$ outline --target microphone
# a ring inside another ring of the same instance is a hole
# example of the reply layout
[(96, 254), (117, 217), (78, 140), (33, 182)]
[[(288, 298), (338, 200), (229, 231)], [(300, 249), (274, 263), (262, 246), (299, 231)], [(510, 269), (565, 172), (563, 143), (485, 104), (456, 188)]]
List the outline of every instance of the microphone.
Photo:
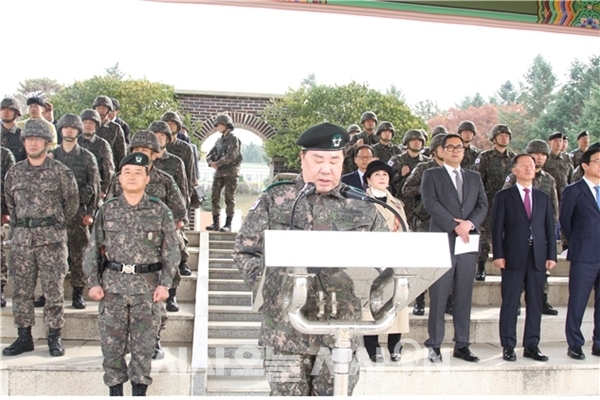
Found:
[(347, 186), (340, 189), (340, 193), (342, 197), (364, 201), (380, 205), (385, 208), (392, 212), (398, 219), (401, 225), (404, 233), (408, 231), (406, 226), (403, 220), (398, 212), (392, 207), (388, 205), (388, 204), (377, 199), (369, 196), (364, 192), (358, 190), (351, 186)]
[(304, 186), (300, 191), (293, 204), (290, 219), (289, 229), (294, 230), (295, 213), (297, 205), (301, 199), (309, 195), (314, 193), (316, 190), (316, 185), (312, 182), (307, 182)]

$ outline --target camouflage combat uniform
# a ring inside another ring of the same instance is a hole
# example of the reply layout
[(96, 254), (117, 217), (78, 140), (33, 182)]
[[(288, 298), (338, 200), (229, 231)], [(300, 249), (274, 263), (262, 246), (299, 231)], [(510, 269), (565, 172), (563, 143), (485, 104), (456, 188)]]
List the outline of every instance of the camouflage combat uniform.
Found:
[(106, 140), (109, 144), (111, 148), (112, 152), (114, 165), (116, 166), (120, 165), (121, 160), (125, 157), (127, 153), (126, 148), (124, 134), (122, 129), (120, 125), (112, 121), (107, 121), (106, 123), (100, 126), (96, 132), (96, 135)]
[(235, 192), (237, 188), (239, 171), (242, 160), (241, 151), (241, 141), (230, 131), (227, 135), (222, 135), (216, 142), (214, 146), (208, 154), (206, 160), (208, 164), (214, 162), (218, 165), (213, 178), (211, 200), (213, 217), (218, 217), (220, 214), (220, 198), (223, 187), (226, 206), (226, 217), (233, 218), (235, 210)]
[[(15, 163), (15, 158), (12, 152), (8, 149), (4, 147), (0, 147), (0, 159), (1, 163), (0, 170), (0, 185), (1, 207), (1, 215), (9, 215), (4, 193), (4, 182), (7, 172)], [(3, 289), (7, 282), (7, 269), (6, 250), (2, 249), (0, 256), (0, 283)], [(5, 241), (5, 231), (3, 226), (0, 226), (1, 241)]]
[(78, 186), (79, 198), (79, 207), (75, 216), (67, 222), (68, 248), (68, 262), (71, 275), (71, 284), (73, 288), (85, 288), (85, 282), (82, 266), (85, 249), (88, 243), (90, 234), (88, 227), (83, 224), (83, 218), (85, 215), (94, 216), (96, 212), (100, 194), (100, 176), (95, 156), (87, 150), (76, 144), (72, 151), (68, 153), (60, 146), (53, 150), (54, 159), (61, 162), (65, 165), (72, 171)]
[(196, 184), (197, 179), (196, 174), (197, 161), (194, 155), (192, 148), (189, 144), (184, 141), (180, 139), (176, 139), (171, 142), (167, 144), (167, 150), (169, 153), (178, 157), (182, 160), (185, 166), (185, 170), (187, 178), (188, 185), (188, 189), (190, 194)]
[(14, 156), (16, 162), (22, 161), (27, 157), (21, 140), (21, 129), (16, 124), (10, 129), (6, 129), (0, 122), (1, 138), (1, 146), (10, 150)]
[(79, 206), (79, 196), (73, 172), (60, 162), (47, 158), (41, 166), (31, 166), (28, 160), (21, 161), (8, 171), (5, 182), (5, 196), (10, 218), (11, 238), (10, 267), (9, 271), (13, 288), (13, 312), (15, 324), (18, 328), (26, 328), (35, 325), (33, 297), (37, 278), (39, 274), (45, 299), (44, 314), (44, 322), (51, 329), (60, 329), (64, 324), (64, 291), (63, 286), (67, 268), (67, 224), (75, 215)]
[[(236, 238), (233, 257), (247, 284), (252, 288), (259, 274), (263, 274), (264, 283), (262, 312), (263, 318), (259, 342), (266, 349), (265, 366), (272, 395), (333, 395), (333, 371), (329, 371), (327, 367), (331, 361), (332, 336), (304, 335), (294, 329), (284, 313), (281, 302), (283, 285), (286, 275), (285, 268), (271, 268), (262, 272), (263, 234), (265, 230), (287, 230), (292, 206), (296, 197), (305, 184), (300, 175), (295, 181), (282, 181), (270, 186), (249, 212)], [(342, 183), (328, 193), (310, 195), (298, 204), (295, 216), (297, 230), (389, 231), (385, 221), (372, 204), (343, 198), (340, 194), (340, 188), (348, 186)], [(310, 281), (307, 302), (302, 311), (307, 319), (315, 321), (339, 320), (356, 322), (361, 320), (361, 300), (354, 295), (354, 286), (350, 277), (341, 269), (330, 270), (323, 269)], [(337, 316), (331, 316), (330, 301), (325, 308), (325, 315), (318, 319), (317, 293), (325, 288), (327, 297), (335, 290), (337, 297)], [(354, 356), (349, 379), (349, 394), (358, 381), (358, 362)], [(326, 358), (322, 368), (316, 375), (310, 375), (317, 356)], [(276, 363), (280, 372), (285, 367), (296, 368), (300, 373), (278, 373), (270, 368)], [(362, 337), (352, 338), (352, 350), (362, 345)]]
[[(170, 288), (179, 260), (179, 252), (172, 213), (160, 200), (144, 195), (141, 201), (132, 207), (123, 196), (109, 200), (101, 207), (93, 226), (90, 242), (85, 254), (84, 270), (89, 288), (101, 285), (105, 295), (99, 305), (98, 323), (103, 356), (104, 382), (107, 386), (114, 386), (130, 380), (134, 383), (148, 385), (152, 384), (151, 373), (151, 363), (162, 305), (153, 301), (153, 294), (158, 285)], [(162, 264), (159, 271), (132, 274), (119, 272), (106, 268), (100, 277), (97, 263), (101, 247), (104, 247), (104, 253), (107, 260), (117, 263), (142, 265)], [(132, 361), (127, 365), (125, 358), (128, 342)]]
[(95, 134), (89, 139), (88, 139), (82, 135), (78, 137), (78, 145), (92, 153), (96, 158), (101, 181), (101, 192), (108, 193), (108, 189), (112, 178), (115, 172), (115, 165), (113, 160), (113, 156), (111, 148), (108, 142)]
[(377, 143), (377, 144), (373, 146), (374, 155), (380, 160), (386, 163), (390, 160), (393, 156), (402, 154), (403, 150), (398, 146), (391, 143), (385, 146), (381, 143)]
[(576, 169), (580, 164), (581, 158), (584, 152), (579, 148), (578, 149), (573, 151), (569, 153), (569, 157), (571, 160), (574, 169)]
[[(398, 198), (402, 200), (404, 204), (404, 208), (407, 219), (409, 222), (411, 231), (415, 231), (415, 226), (412, 225), (414, 221), (413, 215), (415, 203), (415, 197), (404, 197), (402, 194), (402, 188), (406, 180), (412, 171), (416, 166), (417, 164), (430, 160), (420, 153), (417, 157), (411, 157), (408, 152), (406, 152), (400, 155), (392, 157), (387, 163), (392, 167), (394, 174), (390, 185), (393, 189), (393, 194)], [(403, 176), (401, 175), (401, 171), (404, 166), (408, 166), (410, 170), (407, 175)]]
[(565, 187), (572, 183), (573, 177), (573, 171), (574, 169), (570, 159), (567, 154), (563, 153), (557, 155), (552, 152), (551, 153), (543, 167), (543, 170), (550, 174), (555, 179), (559, 203)]
[(352, 172), (358, 168), (354, 160), (354, 153), (357, 147), (358, 147), (356, 143), (359, 139), (363, 139), (363, 144), (367, 145), (374, 146), (379, 143), (379, 137), (375, 133), (369, 134), (365, 131), (363, 131), (353, 136), (352, 136), (350, 140), (345, 147), (344, 152), (345, 156), (343, 169), (342, 174), (346, 174)]
[(585, 174), (585, 172), (581, 166), (578, 166), (575, 170), (573, 174), (573, 178), (572, 181), (575, 182), (581, 180)]
[(477, 159), (478, 158), (482, 151), (474, 146), (470, 145), (470, 146), (466, 147), (464, 153), (464, 157), (461, 163), (461, 167), (465, 169), (471, 170), (475, 170), (474, 166), (476, 158)]
[(406, 199), (413, 198), (414, 206), (413, 214), (414, 232), (429, 232), (430, 216), (425, 209), (421, 197), (420, 187), (421, 185), (423, 172), (430, 168), (438, 167), (439, 165), (434, 159), (417, 164), (416, 166), (406, 179), (406, 180), (402, 188), (402, 196)]

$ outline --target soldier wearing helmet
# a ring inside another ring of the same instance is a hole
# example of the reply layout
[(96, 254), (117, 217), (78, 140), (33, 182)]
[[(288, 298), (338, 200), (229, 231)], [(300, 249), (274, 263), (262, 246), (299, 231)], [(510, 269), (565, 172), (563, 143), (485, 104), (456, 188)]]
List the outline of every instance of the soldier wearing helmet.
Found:
[(117, 166), (126, 155), (125, 135), (120, 125), (114, 122), (109, 119), (109, 114), (114, 108), (112, 101), (109, 96), (101, 95), (96, 97), (93, 103), (92, 108), (97, 112), (100, 117), (100, 125), (96, 133), (100, 137), (106, 140), (110, 144), (113, 155), (114, 165)]
[[(233, 122), (230, 116), (225, 114), (221, 114), (216, 117), (214, 124), (221, 136), (207, 155), (207, 162), (210, 167), (216, 170), (213, 178), (211, 203), (212, 207), (213, 224), (206, 227), (207, 230), (214, 231), (231, 232), (231, 225), (235, 210), (235, 193), (238, 181), (239, 169), (242, 161), (241, 148), (241, 141), (231, 133), (234, 129)], [(224, 226), (220, 229), (220, 198), (223, 188), (226, 206), (226, 221)]]
[(480, 174), (486, 194), (488, 202), (488, 212), (484, 221), (480, 229), (480, 251), (477, 262), (477, 268), (476, 281), (484, 281), (486, 276), (485, 269), (485, 264), (488, 259), (491, 248), (491, 214), (493, 207), (493, 202), (495, 194), (502, 188), (508, 175), (512, 172), (512, 160), (515, 154), (507, 148), (513, 135), (511, 130), (507, 125), (499, 124), (493, 127), (488, 136), (493, 144), (492, 149), (483, 151), (474, 162), (474, 170)]
[(361, 129), (359, 125), (355, 124), (351, 124), (348, 128), (347, 131), (351, 138), (352, 137), (361, 132)]
[(394, 156), (403, 153), (399, 146), (393, 144), (392, 140), (395, 134), (395, 129), (392, 123), (387, 121), (382, 121), (378, 126), (376, 130), (376, 135), (379, 139), (379, 143), (373, 146), (373, 150), (376, 157), (381, 161), (386, 163)]
[(350, 141), (346, 144), (344, 165), (342, 174), (347, 174), (357, 169), (358, 167), (354, 161), (354, 157), (357, 147), (364, 145), (374, 146), (379, 142), (379, 138), (375, 135), (375, 131), (378, 121), (377, 115), (372, 111), (365, 111), (361, 117), (361, 124), (363, 127), (363, 131), (351, 137)]
[[(442, 125), (438, 125), (433, 128), (431, 133), (431, 137), (432, 139), (436, 136), (442, 134), (446, 135), (448, 133), (447, 129), (443, 126)], [(431, 153), (430, 147), (423, 147), (422, 154), (426, 156), (426, 157), (430, 157)], [(423, 132), (423, 135), (426, 142), (428, 139), (427, 134), (423, 130), (419, 130)]]
[(120, 106), (120, 102), (115, 98), (111, 98), (113, 109), (109, 111), (108, 118), (113, 122), (121, 126), (124, 135), (125, 142), (128, 146), (130, 142), (130, 135), (131, 129), (127, 122), (124, 121), (119, 115), (121, 107)]
[(61, 356), (66, 353), (62, 344), (61, 330), (64, 325), (64, 281), (67, 269), (67, 224), (75, 216), (79, 206), (79, 195), (76, 181), (72, 171), (62, 163), (49, 157), (46, 150), (53, 138), (47, 122), (40, 119), (32, 119), (27, 121), (21, 133), (27, 159), (17, 163), (8, 171), (5, 181), (5, 197), (10, 219), (10, 231), (11, 249), (9, 261), (13, 278), (13, 315), (18, 334), (16, 341), (2, 351), (4, 356), (12, 356), (35, 350), (31, 330), (36, 320), (34, 312), (34, 294), (38, 275), (41, 281), (43, 294), (46, 300), (46, 306), (44, 310), (44, 321), (49, 328), (48, 339), (48, 348), (51, 356)]
[(17, 99), (8, 97), (1, 100), (0, 107), (1, 129), (0, 133), (1, 141), (1, 146), (10, 150), (15, 158), (16, 162), (24, 160), (26, 156), (20, 136), (21, 132), (21, 128), (17, 126), (16, 121), (21, 115), (21, 104)]
[(47, 121), (43, 116), (44, 109), (45, 105), (45, 101), (39, 97), (35, 96), (27, 99), (28, 115), (29, 113), (30, 118), (25, 120), (18, 121), (17, 124), (22, 130), (27, 121), (32, 120), (39, 120), (47, 125), (51, 135), (52, 139), (48, 146), (48, 150), (54, 149), (57, 144), (57, 136), (56, 127), (52, 123)]
[(90, 109), (86, 109), (80, 115), (82, 122), (82, 133), (77, 140), (79, 146), (91, 152), (96, 158), (100, 175), (100, 193), (99, 198), (104, 199), (108, 190), (112, 178), (115, 172), (115, 168), (114, 159), (110, 145), (107, 141), (96, 134), (100, 126), (101, 122), (99, 114), (94, 110)]
[(457, 133), (463, 138), (465, 148), (463, 160), (460, 166), (465, 169), (474, 170), (474, 163), (481, 153), (481, 150), (471, 144), (477, 132), (475, 125), (472, 121), (465, 120), (460, 123), (457, 129)]

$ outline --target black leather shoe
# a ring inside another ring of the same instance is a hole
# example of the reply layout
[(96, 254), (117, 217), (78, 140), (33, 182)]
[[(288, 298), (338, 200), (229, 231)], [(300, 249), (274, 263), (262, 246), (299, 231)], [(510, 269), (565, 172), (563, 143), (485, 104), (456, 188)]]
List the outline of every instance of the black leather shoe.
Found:
[(380, 363), (384, 362), (384, 359), (382, 355), (381, 354), (377, 354), (369, 357), (371, 361), (376, 363)]
[(118, 385), (110, 386), (109, 387), (109, 396), (123, 396), (123, 384), (116, 384)]
[(86, 307), (86, 302), (84, 301), (83, 294), (83, 288), (73, 288), (72, 302), (72, 306), (76, 309), (85, 309)]
[(570, 358), (578, 360), (583, 360), (586, 358), (584, 353), (583, 352), (581, 347), (578, 347), (574, 348), (568, 348), (567, 354)]
[(531, 358), (536, 361), (548, 361), (548, 357), (546, 356), (542, 353), (541, 352), (537, 346), (533, 346), (535, 347), (528, 347), (524, 348), (523, 355), (523, 357), (527, 358)]
[(168, 290), (169, 294), (169, 296), (167, 300), (166, 301), (166, 310), (170, 312), (177, 312), (180, 310), (179, 309), (176, 298), (176, 289), (172, 288)]
[(401, 353), (391, 353), (391, 357), (390, 358), (392, 362), (400, 362), (401, 360)]
[(37, 308), (43, 307), (45, 306), (46, 300), (44, 296), (43, 295), (34, 300), (34, 307)]
[(434, 348), (429, 348), (429, 358), (430, 362), (435, 363), (441, 363), (442, 361), (442, 356), (439, 348), (438, 348), (432, 347)]
[(412, 313), (417, 316), (422, 316), (424, 315), (425, 307), (425, 303), (424, 294), (420, 294), (415, 300), (415, 301)]
[(191, 270), (190, 270), (188, 265), (187, 262), (183, 261), (182, 261), (179, 266), (179, 271), (181, 276), (191, 276), (192, 274)]
[(592, 346), (592, 355), (596, 356), (600, 356), (600, 347), (596, 347)]
[(50, 355), (54, 357), (64, 356), (65, 350), (62, 343), (61, 334), (61, 328), (54, 329), (50, 328), (49, 331), (48, 339), (47, 339), (49, 350)]
[(485, 267), (485, 262), (482, 263), (480, 262), (477, 267), (477, 271), (475, 279), (477, 281), (485, 281), (486, 276)]
[(31, 332), (31, 326), (26, 328), (17, 328), (18, 336), (16, 340), (9, 346), (4, 349), (2, 353), (5, 356), (11, 356), (18, 355), (25, 352), (29, 352), (34, 350), (34, 344)]
[(543, 297), (542, 314), (547, 315), (551, 315), (553, 316), (558, 315), (558, 311), (553, 308), (548, 302), (548, 295), (544, 293)]
[(132, 396), (146, 396), (146, 392), (148, 385), (143, 384), (135, 383), (132, 382)]
[(471, 362), (478, 362), (479, 358), (470, 351), (468, 347), (462, 347), (464, 348), (454, 349), (453, 356), (453, 357), (463, 359), (464, 361)]
[(516, 361), (516, 354), (513, 347), (506, 347), (504, 348), (503, 349), (503, 359), (507, 361)]
[(155, 345), (154, 352), (152, 358), (153, 359), (164, 359), (165, 355), (161, 345), (160, 339), (160, 335), (158, 335), (155, 340)]

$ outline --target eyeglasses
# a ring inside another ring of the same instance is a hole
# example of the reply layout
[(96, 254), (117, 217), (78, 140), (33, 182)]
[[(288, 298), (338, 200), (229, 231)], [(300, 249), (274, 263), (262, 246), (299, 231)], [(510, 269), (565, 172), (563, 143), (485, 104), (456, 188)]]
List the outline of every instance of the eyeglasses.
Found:
[(447, 145), (443, 147), (446, 150), (450, 152), (455, 152), (453, 151), (459, 152), (463, 152), (465, 149), (465, 147), (461, 145), (456, 146), (452, 145)]
[(589, 164), (591, 164), (594, 163), (592, 164), (600, 165), (600, 159), (594, 159), (596, 160), (591, 160), (590, 159)]

